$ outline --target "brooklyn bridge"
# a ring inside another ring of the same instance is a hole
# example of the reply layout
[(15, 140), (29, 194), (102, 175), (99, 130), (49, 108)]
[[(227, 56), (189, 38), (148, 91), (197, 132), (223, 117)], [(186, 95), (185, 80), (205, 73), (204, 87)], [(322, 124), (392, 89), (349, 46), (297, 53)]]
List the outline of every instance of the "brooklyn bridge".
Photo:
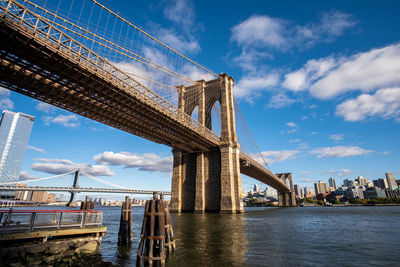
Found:
[[(0, 86), (146, 139), (172, 148), (173, 162), (171, 193), (171, 212), (213, 212), (230, 213), (243, 212), (241, 173), (278, 189), (279, 206), (295, 205), (292, 177), (290, 173), (273, 174), (264, 163), (261, 153), (248, 153), (237, 133), (237, 124), (242, 115), (234, 96), (234, 79), (227, 74), (217, 74), (185, 56), (161, 41), (142, 30), (115, 12), (94, 0), (79, 1), (79, 6), (73, 1), (60, 1), (55, 6), (45, 1), (0, 0)], [(216, 116), (220, 124), (220, 134), (216, 129)]]

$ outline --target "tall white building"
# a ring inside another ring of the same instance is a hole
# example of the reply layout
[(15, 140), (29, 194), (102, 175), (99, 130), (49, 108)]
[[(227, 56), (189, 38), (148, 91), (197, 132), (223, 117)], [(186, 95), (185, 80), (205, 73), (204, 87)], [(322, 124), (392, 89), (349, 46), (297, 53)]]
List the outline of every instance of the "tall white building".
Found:
[(316, 196), (318, 194), (321, 194), (329, 192), (329, 186), (328, 184), (321, 181), (317, 181), (319, 182), (314, 184), (315, 192)]
[[(34, 117), (21, 113), (16, 113), (9, 111), (4, 111), (0, 121), (0, 183), (14, 182), (18, 181), (24, 158), (26, 148), (30, 137), (31, 131), (33, 125)], [(11, 197), (15, 194), (12, 192), (0, 192), (0, 196)]]
[(254, 187), (254, 192), (259, 192), (259, 189), (257, 184), (255, 184)]
[(394, 190), (398, 188), (396, 180), (393, 173), (385, 173), (386, 178), (389, 189), (390, 189)]
[(265, 197), (270, 198), (277, 198), (278, 194), (277, 195), (277, 190), (276, 190), (272, 188), (266, 188), (264, 194), (265, 192)]
[(356, 180), (359, 186), (368, 186), (368, 181), (369, 183), (368, 179), (367, 179), (362, 176), (358, 176), (358, 178)]

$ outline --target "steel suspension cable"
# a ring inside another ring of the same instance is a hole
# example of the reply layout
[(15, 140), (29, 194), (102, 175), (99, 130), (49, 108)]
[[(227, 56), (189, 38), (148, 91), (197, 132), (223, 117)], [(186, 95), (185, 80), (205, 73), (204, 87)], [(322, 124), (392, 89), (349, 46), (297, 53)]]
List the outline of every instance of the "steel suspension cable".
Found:
[(142, 33), (156, 42), (177, 54), (188, 61), (200, 68), (208, 72), (216, 77), (218, 77), (219, 76), (215, 73), (199, 64), (183, 55), (164, 43), (139, 28), (125, 19), (119, 15), (95, 0), (90, 0), (92, 1), (99, 6), (103, 8), (115, 16), (123, 21), (129, 25)]
[[(88, 34), (93, 36), (93, 38), (97, 38), (113, 46), (126, 52), (126, 54), (98, 41), (71, 29), (54, 21), (51, 22), (52, 23), (66, 30), (71, 32), (100, 45), (105, 48), (110, 49), (119, 54), (130, 58), (148, 66), (154, 69), (156, 69), (165, 73), (187, 81), (191, 83), (195, 83), (195, 81), (166, 67), (152, 61), (146, 58), (128, 50), (120, 46), (115, 43), (104, 38), (70, 21), (63, 18), (56, 14), (41, 7), (34, 3), (27, 0), (26, 2), (35, 7), (40, 9), (45, 12), (82, 31)], [(40, 17), (50, 22), (51, 20), (45, 17), (41, 16)], [(128, 55), (127, 53), (134, 55), (132, 56)]]
[(116, 185), (109, 182), (103, 180), (93, 175), (89, 174), (84, 171), (80, 170), (80, 174), (81, 173), (91, 179), (107, 185), (109, 185), (117, 188), (124, 189), (129, 189), (129, 188), (122, 186)]
[(0, 183), (0, 185), (11, 184), (24, 183), (28, 183), (38, 181), (46, 180), (56, 178), (62, 176), (63, 176), (74, 173), (76, 171), (72, 171), (67, 173), (66, 173), (52, 176), (43, 178), (34, 179), (23, 181), (10, 182)]
[(255, 145), (257, 150), (261, 157), (266, 167), (269, 169), (269, 167), (267, 163), (262, 155), (262, 154), (252, 134), (245, 119), (243, 114), (237, 102), (235, 97), (233, 97), (234, 101), (235, 104), (242, 118), (249, 133), (252, 140)]

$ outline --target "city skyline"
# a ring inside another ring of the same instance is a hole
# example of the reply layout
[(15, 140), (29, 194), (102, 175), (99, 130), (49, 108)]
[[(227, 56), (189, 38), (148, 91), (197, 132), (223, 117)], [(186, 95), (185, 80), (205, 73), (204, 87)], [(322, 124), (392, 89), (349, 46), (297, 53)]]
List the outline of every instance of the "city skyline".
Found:
[[(236, 95), (248, 124), (273, 172), (293, 172), (294, 183), (311, 186), (319, 179), (333, 177), (340, 183), (346, 178), (354, 176), (364, 176), (370, 179), (383, 178), (382, 173), (391, 172), (399, 176), (399, 145), (396, 141), (400, 130), (399, 121), (400, 83), (399, 78), (400, 46), (397, 37), (398, 30), (394, 25), (400, 20), (391, 11), (396, 9), (388, 4), (399, 5), (394, 1), (381, 5), (371, 1), (365, 3), (363, 8), (340, 1), (336, 3), (313, 3), (306, 7), (293, 1), (288, 1), (302, 16), (292, 11), (285, 12), (284, 4), (261, 4), (244, 9), (232, 9), (233, 15), (224, 21), (217, 21), (217, 14), (224, 7), (219, 3), (214, 12), (209, 13), (206, 8), (207, 2), (197, 3), (187, 1), (178, 1), (182, 6), (171, 4), (140, 3), (135, 9), (130, 9), (129, 4), (107, 3), (112, 9), (120, 11), (122, 15), (196, 60), (217, 72), (227, 72), (236, 79)], [(168, 190), (170, 186), (172, 163), (170, 148), (159, 145), (9, 91), (1, 89), (1, 108), (31, 114), (37, 118), (33, 130), (22, 174), (23, 179), (46, 176), (75, 168), (83, 168), (91, 174), (101, 176), (116, 184), (142, 189)], [(254, 180), (243, 176), (243, 186), (246, 191), (253, 186)], [(191, 13), (193, 19), (183, 19), (185, 13)], [(350, 71), (357, 71), (351, 78), (344, 74)], [(372, 70), (373, 76), (369, 79), (364, 79)], [(359, 66), (370, 66), (364, 71)], [(139, 10), (144, 12), (130, 12), (126, 10)], [(239, 3), (230, 3), (236, 8)], [(382, 70), (376, 68), (383, 64)]]

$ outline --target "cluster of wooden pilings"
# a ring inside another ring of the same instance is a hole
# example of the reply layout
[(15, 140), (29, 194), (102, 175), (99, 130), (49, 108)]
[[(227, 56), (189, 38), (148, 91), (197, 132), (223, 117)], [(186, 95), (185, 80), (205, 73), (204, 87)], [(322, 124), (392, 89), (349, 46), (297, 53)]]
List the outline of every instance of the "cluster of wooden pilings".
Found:
[(95, 202), (93, 201), (89, 201), (89, 197), (87, 195), (84, 202), (83, 200), (81, 203), (80, 210), (83, 211), (93, 211), (95, 206)]
[(162, 194), (158, 199), (157, 193), (153, 193), (153, 200), (147, 200), (145, 207), (139, 247), (138, 249), (136, 266), (151, 266), (155, 265), (160, 266), (164, 266), (166, 257), (167, 254), (175, 249), (175, 240), (169, 213), (167, 202), (163, 198)]
[(127, 196), (126, 195), (125, 200), (122, 204), (120, 222), (120, 224), (118, 236), (118, 245), (130, 245), (132, 242), (134, 233), (132, 229), (132, 200)]

